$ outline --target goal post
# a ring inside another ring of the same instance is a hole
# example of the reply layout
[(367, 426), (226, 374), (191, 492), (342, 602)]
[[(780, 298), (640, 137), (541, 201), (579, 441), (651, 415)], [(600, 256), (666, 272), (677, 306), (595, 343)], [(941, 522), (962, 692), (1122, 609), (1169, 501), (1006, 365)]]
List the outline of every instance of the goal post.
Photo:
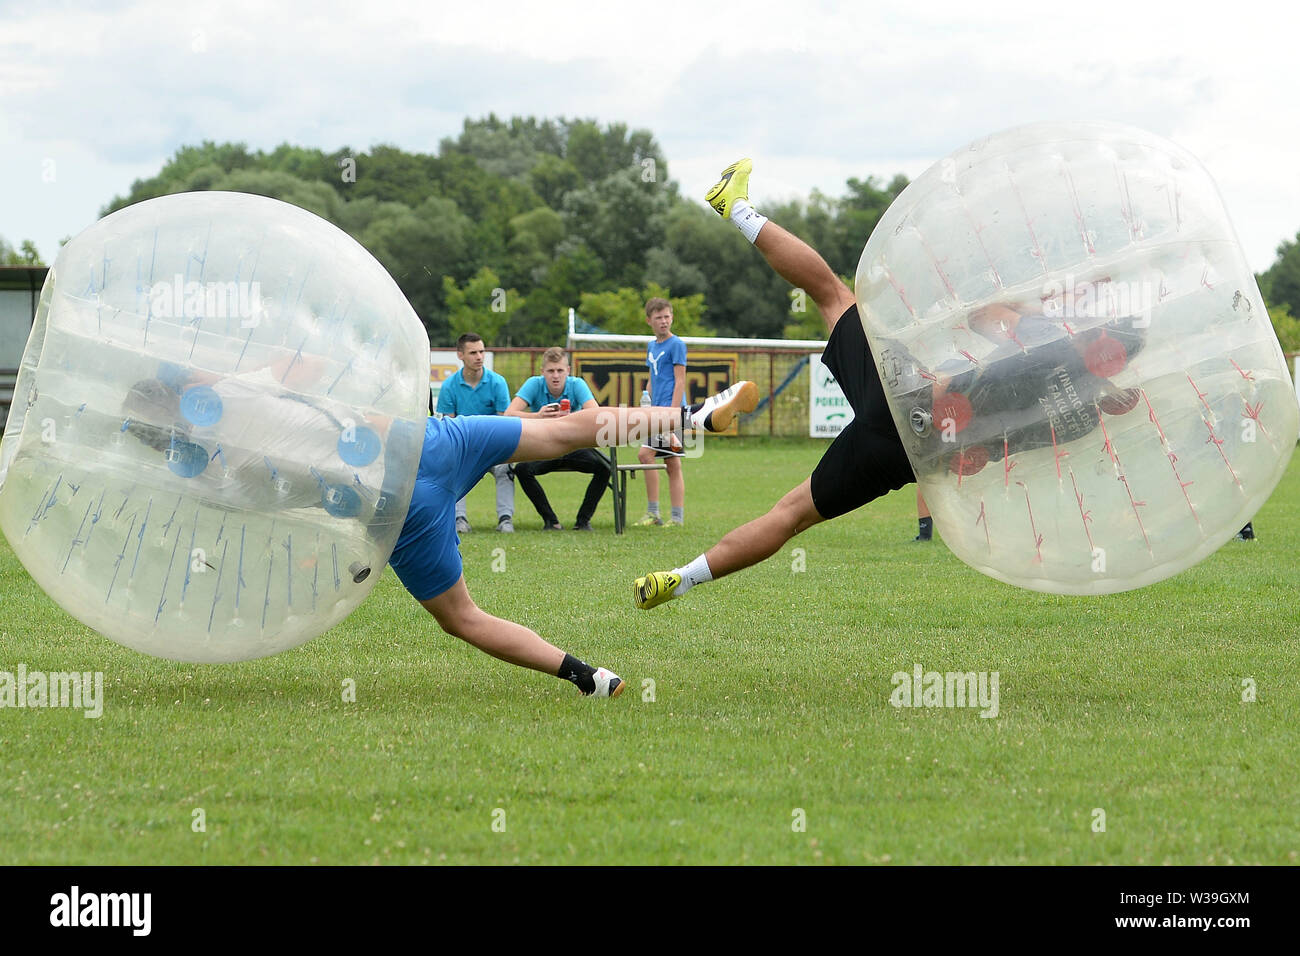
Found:
[[(688, 348), (688, 400), (695, 402), (737, 380), (752, 380), (759, 386), (760, 402), (754, 412), (741, 418), (738, 434), (798, 437), (833, 437), (845, 422), (837, 422), (836, 409), (830, 409), (830, 428), (817, 426), (818, 410), (813, 408), (824, 388), (819, 359), (826, 346), (826, 340), (688, 336), (680, 336)], [(636, 405), (649, 374), (645, 366), (645, 347), (655, 338), (648, 334), (623, 334), (579, 331), (576, 310), (569, 309), (567, 349), (574, 355), (574, 372), (587, 378), (599, 403), (610, 405)]]

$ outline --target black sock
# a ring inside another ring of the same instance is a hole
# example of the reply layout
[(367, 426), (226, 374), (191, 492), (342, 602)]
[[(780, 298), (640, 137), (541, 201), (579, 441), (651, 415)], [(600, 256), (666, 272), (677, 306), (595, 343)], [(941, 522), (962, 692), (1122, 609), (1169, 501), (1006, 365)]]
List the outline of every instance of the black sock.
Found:
[(690, 417), (704, 407), (703, 401), (689, 406), (682, 406), (682, 427), (689, 430), (692, 426)]
[(919, 536), (924, 539), (928, 539), (932, 537), (932, 530), (933, 526), (932, 517), (927, 516), (918, 518)]
[(594, 675), (596, 670), (570, 654), (566, 653), (557, 675), (561, 679), (569, 681), (579, 688), (584, 694), (592, 694), (595, 690)]

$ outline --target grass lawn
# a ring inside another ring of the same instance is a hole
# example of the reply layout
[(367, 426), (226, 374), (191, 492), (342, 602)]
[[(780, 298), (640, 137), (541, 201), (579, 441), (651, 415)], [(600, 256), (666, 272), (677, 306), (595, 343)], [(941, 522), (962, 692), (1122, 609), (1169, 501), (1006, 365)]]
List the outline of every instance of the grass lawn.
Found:
[[(617, 701), (583, 700), (570, 685), (493, 660), (443, 634), (387, 571), (367, 602), (338, 628), (282, 656), (235, 665), (190, 665), (150, 658), (103, 640), (52, 604), (0, 540), (0, 670), (102, 670), (106, 699), (100, 720), (62, 709), (0, 709), (0, 864), (720, 863), (1294, 863), (1300, 860), (1300, 598), (1300, 459), (1256, 520), (1257, 542), (1231, 542), (1203, 564), (1154, 587), (1103, 598), (1063, 598), (1014, 589), (967, 569), (939, 543), (917, 545), (911, 488), (808, 532), (769, 562), (646, 614), (630, 604), (636, 574), (686, 563), (732, 526), (756, 515), (809, 473), (824, 446), (817, 442), (748, 440), (714, 441), (702, 459), (687, 461), (687, 527), (634, 529), (616, 538), (607, 497), (590, 534), (545, 534), (521, 492), (514, 536), (496, 535), (491, 480), (474, 490), (463, 552), (469, 589), (487, 611), (524, 622), (558, 645), (631, 681)], [(999, 715), (985, 720), (973, 708), (894, 708), (892, 674), (924, 670), (999, 672)], [(567, 528), (586, 476), (553, 475), (542, 481)], [(634, 481), (629, 516), (639, 517), (645, 491)], [(1254, 679), (1258, 700), (1242, 702), (1245, 678)]]

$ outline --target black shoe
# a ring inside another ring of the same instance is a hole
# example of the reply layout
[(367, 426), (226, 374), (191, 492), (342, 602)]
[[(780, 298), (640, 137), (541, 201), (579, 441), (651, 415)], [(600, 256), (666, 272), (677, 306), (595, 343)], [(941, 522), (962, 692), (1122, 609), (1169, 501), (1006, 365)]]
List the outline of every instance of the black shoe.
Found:
[(556, 522), (543, 525), (543, 531), (560, 531), (564, 530), (562, 525), (557, 520)]
[(584, 521), (579, 521), (573, 526), (573, 530), (578, 531), (585, 531), (589, 532), (594, 530), (588, 522)]
[(1248, 522), (1238, 533), (1235, 537), (1239, 540), (1255, 540), (1255, 536), (1252, 522)]
[(927, 542), (932, 541), (932, 534), (919, 534), (913, 539), (915, 543), (916, 542)]

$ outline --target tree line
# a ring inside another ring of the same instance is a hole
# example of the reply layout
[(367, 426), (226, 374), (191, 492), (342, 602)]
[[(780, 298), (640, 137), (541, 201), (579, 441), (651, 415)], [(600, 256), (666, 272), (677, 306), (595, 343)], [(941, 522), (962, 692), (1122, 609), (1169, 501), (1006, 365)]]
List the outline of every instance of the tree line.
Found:
[[(449, 344), (462, 332), (475, 330), (494, 345), (549, 345), (564, 339), (569, 308), (611, 332), (645, 332), (640, 302), (664, 294), (675, 303), (675, 330), (682, 334), (822, 338), (825, 329), (812, 304), (792, 300), (789, 287), (750, 248), (743, 236), (694, 199), (683, 196), (659, 144), (648, 130), (581, 119), (498, 118), (466, 119), (459, 136), (442, 140), (436, 153), (410, 152), (391, 145), (328, 152), (285, 144), (269, 151), (250, 151), (244, 143), (205, 143), (180, 148), (155, 177), (135, 181), (128, 193), (109, 202), (102, 215), (143, 200), (181, 191), (219, 189), (270, 196), (308, 209), (342, 228), (369, 250), (393, 276), (436, 343)], [(854, 275), (865, 238), (909, 181), (900, 174), (889, 181), (850, 178), (840, 198), (814, 191), (808, 198), (763, 207), (763, 212), (809, 242), (845, 278)], [(1300, 238), (1280, 244), (1276, 262), (1257, 278), (1285, 350), (1300, 348)], [(40, 264), (30, 241), (15, 249), (0, 238), (0, 264)]]

